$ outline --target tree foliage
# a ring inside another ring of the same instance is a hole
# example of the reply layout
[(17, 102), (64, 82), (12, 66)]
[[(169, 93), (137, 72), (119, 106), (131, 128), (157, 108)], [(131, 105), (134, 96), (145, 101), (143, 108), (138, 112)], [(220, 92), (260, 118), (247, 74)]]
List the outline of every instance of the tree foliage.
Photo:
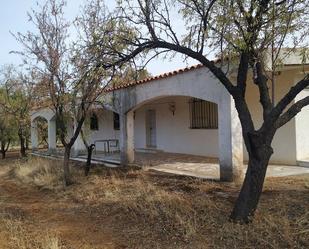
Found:
[(0, 103), (1, 111), (5, 117), (4, 119), (3, 128), (7, 127), (6, 131), (8, 136), (14, 138), (12, 132), (16, 131), (19, 139), (20, 147), (20, 153), (22, 157), (26, 156), (27, 142), (29, 140), (30, 132), (30, 109), (32, 104), (33, 90), (34, 81), (36, 76), (33, 72), (26, 73), (18, 70), (13, 65), (9, 65), (2, 68), (1, 75), (1, 82)]
[(6, 153), (10, 147), (10, 146), (15, 144), (18, 140), (17, 131), (18, 131), (16, 123), (16, 120), (15, 120), (4, 111), (0, 109), (0, 116), (1, 114), (0, 123), (0, 150), (2, 158), (3, 159), (5, 159), (6, 155)]

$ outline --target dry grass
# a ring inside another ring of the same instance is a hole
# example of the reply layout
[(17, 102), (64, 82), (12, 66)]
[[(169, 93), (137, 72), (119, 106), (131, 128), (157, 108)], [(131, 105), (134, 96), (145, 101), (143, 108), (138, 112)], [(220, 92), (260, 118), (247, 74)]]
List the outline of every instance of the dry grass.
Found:
[[(267, 184), (265, 196), (262, 197), (261, 204), (253, 223), (249, 225), (234, 224), (229, 221), (228, 217), (238, 192), (235, 186), (227, 184), (203, 181), (195, 179), (171, 176), (162, 176), (155, 173), (130, 171), (123, 174), (117, 173), (91, 177), (85, 189), (72, 189), (66, 193), (77, 202), (81, 202), (89, 206), (95, 206), (102, 210), (108, 207), (108, 214), (113, 213), (116, 221), (120, 220), (124, 223), (117, 227), (115, 232), (124, 229), (123, 225), (128, 224), (122, 234), (130, 248), (308, 248), (309, 224), (308, 226), (309, 215), (307, 211), (308, 199), (308, 192), (305, 187), (308, 180), (290, 180), (287, 185), (284, 178), (269, 180), (269, 184)], [(286, 187), (281, 191), (277, 189), (282, 186)], [(143, 247), (139, 246), (142, 240)]]
[(35, 158), (30, 160), (26, 163), (22, 161), (17, 161), (13, 167), (13, 172), (16, 178), (23, 182), (23, 183), (37, 185), (35, 186), (51, 189), (62, 184), (62, 175), (61, 166), (58, 161), (49, 161)]
[[(55, 189), (63, 188), (63, 179), (62, 162), (60, 161), (47, 160), (39, 158), (32, 158), (26, 161), (22, 160), (17, 160), (13, 166), (11, 171), (17, 179), (26, 184), (31, 184), (40, 188), (52, 190)], [(75, 179), (75, 177), (80, 177), (82, 173), (71, 166), (73, 177), (73, 182)]]
[[(5, 219), (5, 229), (10, 234), (11, 248), (65, 248), (65, 244), (73, 248), (252, 248), (309, 248), (309, 216), (308, 207), (309, 201), (308, 176), (272, 179), (268, 178), (255, 219), (252, 224), (242, 225), (231, 223), (228, 218), (239, 189), (232, 184), (220, 183), (198, 180), (193, 178), (172, 176), (140, 170), (116, 170), (101, 168), (93, 168), (89, 177), (83, 177), (80, 169), (73, 169), (75, 184), (64, 190), (62, 189), (62, 182), (61, 165), (43, 159), (32, 159), (27, 162), (19, 161), (12, 163), (14, 172), (11, 176), (11, 181), (17, 178), (20, 185), (34, 186), (39, 187), (39, 195), (43, 190), (48, 192), (43, 192), (47, 199), (36, 205), (40, 205), (42, 216), (35, 224), (30, 225), (24, 220), (15, 217), (15, 221)], [(54, 215), (58, 212), (61, 218), (53, 218), (54, 223), (71, 227), (73, 235), (64, 233), (62, 228), (55, 228), (51, 231), (46, 230), (43, 236), (36, 237), (41, 219), (48, 219), (47, 214)], [(0, 203), (0, 207), (5, 205), (5, 201)], [(72, 246), (79, 242), (79, 246)]]
[(60, 238), (59, 240), (58, 236), (49, 232), (40, 232), (40, 234), (35, 234), (35, 231), (29, 233), (29, 229), (25, 229), (25, 221), (19, 220), (12, 218), (2, 219), (2, 229), (5, 229), (8, 238), (8, 248), (17, 249), (15, 248), (22, 249), (65, 249), (65, 247), (61, 245)]

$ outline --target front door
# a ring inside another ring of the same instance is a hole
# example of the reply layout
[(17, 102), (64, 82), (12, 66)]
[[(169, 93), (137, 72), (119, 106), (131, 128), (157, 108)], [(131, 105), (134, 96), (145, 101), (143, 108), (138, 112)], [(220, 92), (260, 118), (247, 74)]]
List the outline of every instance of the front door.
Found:
[(156, 148), (156, 114), (155, 110), (147, 110), (146, 115), (146, 143), (147, 147), (154, 148)]

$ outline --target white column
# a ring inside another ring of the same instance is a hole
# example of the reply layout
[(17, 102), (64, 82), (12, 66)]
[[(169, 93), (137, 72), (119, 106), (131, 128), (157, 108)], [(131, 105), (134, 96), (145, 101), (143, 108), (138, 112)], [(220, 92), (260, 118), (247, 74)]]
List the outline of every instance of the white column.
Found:
[(52, 119), (48, 121), (48, 142), (49, 152), (52, 153), (56, 151), (56, 121)]
[(81, 153), (86, 151), (88, 149), (85, 146), (81, 136), (81, 134), (79, 134), (74, 143), (72, 149), (71, 153), (73, 157), (75, 157), (81, 154)]
[(243, 141), (241, 125), (239, 119), (234, 103), (234, 101), (230, 95), (226, 93), (226, 95), (222, 100), (219, 105), (219, 113), (218, 111), (219, 119), (219, 151), (220, 173), (220, 180), (225, 181), (233, 181), (243, 177), (244, 172), (243, 167)]
[[(296, 115), (294, 119), (289, 122), (291, 123), (285, 126), (292, 125), (291, 122), (295, 122), (295, 127), (296, 159), (296, 163), (299, 164), (299, 161), (308, 161), (309, 157), (309, 128), (308, 130), (309, 124), (309, 106), (305, 106), (307, 107), (302, 108), (301, 112)], [(303, 90), (296, 96), (294, 103), (303, 99), (309, 96), (309, 89), (307, 88)], [(300, 80), (304, 78), (304, 74), (305, 73), (301, 72), (295, 75), (294, 78), (294, 85), (297, 84)], [(291, 147), (289, 148), (292, 148), (292, 144)], [(292, 131), (289, 132), (292, 133)]]
[(34, 151), (38, 149), (38, 137), (37, 122), (33, 120), (31, 122), (31, 141), (32, 151)]
[(134, 162), (134, 112), (132, 111), (128, 111), (130, 112), (123, 114), (122, 112), (120, 115), (120, 155), (121, 163), (122, 165), (126, 165)]

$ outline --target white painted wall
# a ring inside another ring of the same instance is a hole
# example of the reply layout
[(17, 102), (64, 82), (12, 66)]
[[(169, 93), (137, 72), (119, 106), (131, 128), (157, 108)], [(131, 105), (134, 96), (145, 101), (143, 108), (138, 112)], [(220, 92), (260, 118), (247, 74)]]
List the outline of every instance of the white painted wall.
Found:
[[(146, 135), (145, 114), (148, 109), (152, 109), (156, 110), (157, 148), (164, 151), (169, 152), (182, 153), (215, 157), (219, 156), (218, 130), (194, 130), (189, 128), (189, 97), (166, 97), (173, 95), (184, 95), (202, 98), (219, 103), (226, 98), (225, 89), (210, 76), (207, 75), (207, 70), (203, 69), (199, 69), (172, 77), (152, 82), (132, 88), (123, 89), (127, 94), (129, 98), (128, 106), (123, 106), (129, 110), (138, 107), (135, 111), (134, 143), (136, 148), (146, 148)], [(278, 130), (273, 142), (274, 153), (271, 159), (271, 163), (292, 164), (296, 165), (296, 161), (309, 158), (309, 107), (306, 107), (297, 117)], [(113, 112), (100, 109), (97, 112), (99, 120), (99, 131), (90, 131), (85, 128), (88, 140), (92, 144), (95, 140), (108, 139), (119, 139), (119, 131), (113, 129)], [(275, 94), (277, 102), (284, 95), (297, 80), (299, 70), (295, 69), (284, 71), (277, 77), (276, 90)], [(248, 81), (248, 89), (246, 97), (255, 124), (258, 128), (262, 121), (262, 109), (259, 101), (259, 97), (257, 87)], [(47, 121), (52, 118), (54, 114), (48, 109), (42, 109), (31, 113), (32, 120), (39, 116), (47, 117)], [(168, 107), (168, 102), (175, 102), (176, 106), (174, 117)], [(85, 149), (81, 139), (79, 137), (74, 147), (81, 150)], [(297, 96), (297, 100), (309, 95), (309, 90), (306, 90)], [(248, 156), (244, 146), (244, 159), (248, 161)], [(97, 150), (103, 150), (103, 144), (98, 144)], [(146, 102), (154, 96), (158, 96), (154, 101)], [(223, 112), (220, 121), (226, 119)], [(86, 122), (85, 127), (89, 126), (89, 122)]]
[[(296, 116), (295, 120), (296, 128), (296, 148), (297, 160), (309, 160), (309, 106), (303, 108), (301, 112)], [(304, 98), (305, 97), (309, 96), (309, 89), (306, 89), (297, 96), (296, 100), (299, 100)]]
[(32, 150), (36, 150), (38, 146), (38, 133), (37, 129), (36, 118), (41, 117), (45, 119), (48, 123), (48, 147), (50, 152), (53, 153), (56, 149), (56, 127), (55, 114), (53, 110), (49, 108), (44, 108), (40, 109), (31, 111), (31, 138)]
[[(180, 96), (176, 98), (165, 98), (145, 105), (136, 110), (135, 127), (135, 148), (146, 148), (145, 114), (147, 109), (155, 109), (157, 112), (157, 145), (159, 149), (169, 152), (187, 153), (190, 154), (212, 156), (218, 156), (218, 130), (189, 130), (189, 107), (185, 103), (189, 100)], [(309, 158), (309, 129), (305, 127), (309, 127), (309, 107), (306, 107), (298, 117), (299, 122), (297, 125), (294, 119), (278, 130), (274, 138), (273, 143), (274, 153), (271, 159), (271, 163), (286, 164), (296, 165), (298, 159)], [(259, 96), (257, 87), (251, 83), (249, 78), (247, 97), (246, 95), (250, 110), (253, 116), (253, 120), (257, 128), (262, 124), (262, 109), (259, 100)], [(281, 99), (295, 82), (295, 78), (298, 72), (296, 69), (284, 71), (277, 77), (275, 95), (277, 103)], [(161, 102), (176, 101), (176, 110), (174, 118), (168, 109), (168, 105), (157, 105), (156, 102)], [(244, 145), (244, 160), (248, 161), (248, 154)], [(303, 94), (309, 94), (308, 90)], [(299, 98), (305, 96), (299, 94)]]
[[(146, 104), (163, 97), (180, 96), (188, 96), (210, 101), (218, 104), (219, 122), (218, 139), (220, 170), (220, 179), (223, 180), (231, 181), (233, 177), (241, 172), (243, 167), (243, 146), (240, 123), (236, 111), (233, 99), (224, 87), (218, 81), (208, 69), (204, 68), (197, 69), (178, 74), (174, 76), (161, 79), (132, 87), (127, 88), (116, 91), (117, 97), (120, 98), (120, 109), (122, 118), (127, 118), (126, 115), (129, 111), (136, 110)], [(130, 148), (127, 145), (129, 139), (120, 139), (121, 148)], [(123, 134), (122, 138), (127, 138), (129, 134)], [(128, 151), (123, 151), (123, 155), (128, 154)], [(126, 133), (126, 129), (121, 131)]]
[[(296, 165), (296, 144), (295, 123), (295, 119), (292, 119), (291, 121), (277, 131), (272, 144), (274, 151), (274, 153), (271, 158), (271, 163), (285, 164), (289, 164)], [(253, 120), (256, 127), (259, 128), (261, 124), (263, 119), (262, 114), (262, 109), (261, 105), (259, 101), (259, 95), (258, 90), (256, 86), (250, 82), (250, 78), (249, 80), (246, 98), (249, 106), (250, 111), (253, 115)], [(295, 81), (295, 76), (297, 72), (294, 70), (287, 71), (283, 71), (280, 75), (276, 77), (276, 88), (275, 95), (276, 103), (286, 94)], [(248, 160), (248, 154), (244, 145), (244, 160)]]
[[(119, 141), (119, 130), (114, 130), (113, 123), (113, 112), (101, 108), (94, 111), (97, 115), (98, 119), (98, 130), (90, 130), (90, 126), (89, 117), (87, 118), (85, 123), (83, 127), (84, 133), (86, 135), (87, 141), (90, 144), (95, 142), (95, 140), (110, 139), (118, 139)], [(73, 147), (77, 150), (85, 150), (85, 147), (81, 138), (79, 137), (75, 143)], [(103, 143), (97, 143), (97, 150), (103, 150)]]
[(46, 119), (48, 121), (54, 118), (55, 114), (53, 110), (49, 108), (44, 108), (40, 109), (31, 111), (30, 116), (31, 114), (31, 121), (33, 121), (38, 117), (42, 117)]
[[(210, 157), (218, 157), (218, 129), (190, 129), (189, 104), (190, 97), (167, 97), (152, 102), (141, 107), (135, 111), (135, 148), (146, 148), (146, 126), (145, 119), (147, 110), (156, 110), (157, 149), (167, 152), (209, 156)], [(176, 107), (175, 116), (169, 109), (169, 103), (174, 102)]]

